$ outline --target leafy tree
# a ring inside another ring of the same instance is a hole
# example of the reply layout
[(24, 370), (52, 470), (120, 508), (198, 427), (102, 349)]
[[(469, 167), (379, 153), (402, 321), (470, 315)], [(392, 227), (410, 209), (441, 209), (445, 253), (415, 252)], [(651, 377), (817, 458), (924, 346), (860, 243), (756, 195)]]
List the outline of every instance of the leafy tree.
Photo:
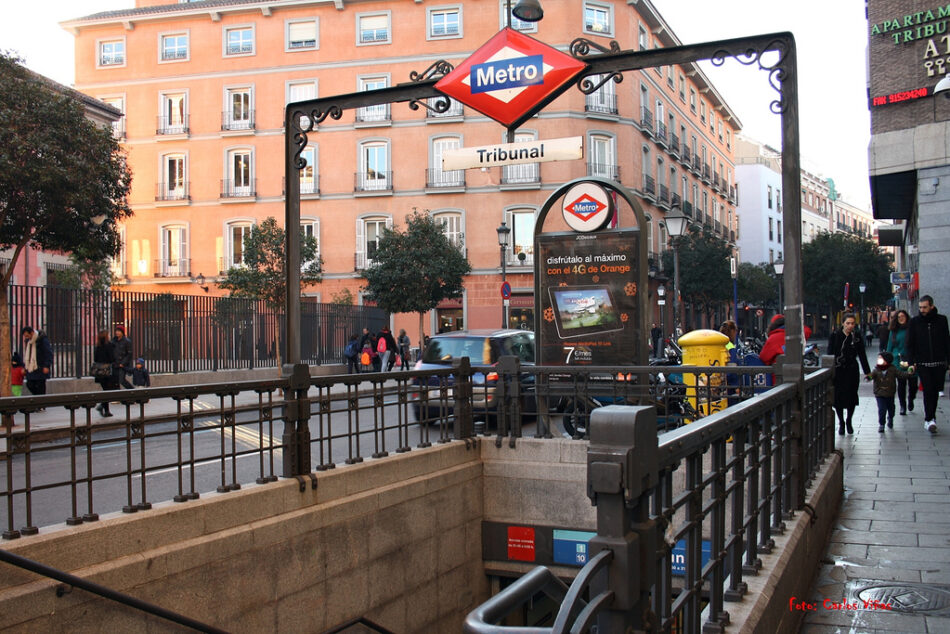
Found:
[(113, 284), (115, 279), (109, 259), (85, 259), (78, 253), (73, 252), (69, 257), (70, 261), (69, 267), (57, 273), (57, 282), (62, 288), (75, 289), (109, 290)]
[(843, 305), (845, 283), (850, 283), (850, 299), (860, 301), (858, 287), (863, 281), (867, 287), (864, 298), (866, 306), (881, 305), (893, 295), (889, 275), (892, 268), (892, 256), (884, 251), (872, 240), (845, 233), (831, 233), (823, 232), (802, 247), (803, 288), (806, 301), (829, 307), (829, 314), (835, 314)]
[[(229, 268), (224, 280), (217, 282), (220, 287), (231, 291), (231, 297), (263, 300), (282, 314), (286, 296), (286, 285), (285, 230), (278, 225), (275, 217), (268, 217), (251, 229), (243, 244), (244, 265)], [(316, 239), (301, 232), (300, 260), (302, 264), (300, 278), (301, 287), (321, 281), (322, 277), (322, 260), (317, 257)], [(277, 367), (281, 366), (281, 351), (279, 319), (274, 336), (277, 346)]]
[(79, 253), (85, 261), (104, 260), (118, 253), (122, 243), (116, 224), (132, 214), (127, 202), (131, 178), (125, 158), (110, 129), (100, 127), (86, 117), (82, 105), (76, 100), (55, 89), (53, 85), (22, 67), (14, 56), (0, 52), (0, 209), (0, 249), (12, 249), (11, 263), (0, 274), (0, 395), (10, 395), (11, 333), (6, 289), (20, 255), (26, 248)]
[(444, 233), (441, 225), (427, 213), (415, 210), (406, 219), (406, 229), (387, 229), (379, 240), (372, 266), (361, 272), (366, 281), (367, 298), (389, 313), (419, 313), (419, 342), (423, 341), (423, 318), (425, 313), (433, 309), (443, 300), (462, 296), (464, 276), (470, 272), (471, 266), (459, 247), (453, 244)]
[(754, 305), (759, 306), (778, 305), (778, 282), (770, 265), (766, 263), (753, 264), (745, 262), (740, 264), (738, 270), (737, 287), (739, 298)]
[[(733, 253), (727, 243), (707, 229), (701, 229), (694, 225), (687, 236), (680, 239), (679, 249), (680, 293), (682, 297), (701, 309), (706, 317), (707, 323), (711, 323), (714, 310), (719, 303), (731, 301), (732, 295), (732, 285), (729, 259)], [(663, 253), (663, 267), (666, 275), (672, 279), (674, 271), (672, 249)]]
[(335, 305), (346, 306), (354, 305), (354, 297), (351, 291), (347, 288), (343, 288), (331, 296), (331, 303)]

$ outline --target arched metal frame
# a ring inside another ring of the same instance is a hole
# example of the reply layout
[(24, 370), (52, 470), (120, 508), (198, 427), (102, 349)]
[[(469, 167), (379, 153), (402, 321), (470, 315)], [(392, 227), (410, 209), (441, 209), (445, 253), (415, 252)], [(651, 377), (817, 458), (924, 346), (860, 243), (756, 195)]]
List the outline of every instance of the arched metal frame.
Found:
[[(801, 212), (797, 51), (794, 38), (790, 31), (697, 44), (641, 51), (623, 50), (615, 40), (606, 47), (585, 38), (575, 39), (570, 46), (570, 54), (586, 63), (586, 69), (512, 124), (508, 130), (510, 139), (516, 128), (573, 85), (589, 95), (607, 81), (621, 82), (625, 71), (708, 60), (715, 65), (721, 65), (729, 58), (767, 72), (769, 83), (779, 96), (770, 105), (770, 109), (781, 116), (783, 208), (786, 271), (784, 278), (786, 337), (785, 364), (779, 373), (786, 380), (803, 386), (803, 293), (801, 273)], [(287, 104), (285, 112), (285, 172), (286, 178), (285, 227), (297, 227), (300, 216), (300, 197), (298, 173), (305, 165), (300, 155), (315, 127), (328, 118), (339, 120), (344, 110), (382, 104), (406, 102), (413, 111), (421, 107), (440, 112), (448, 110), (450, 98), (434, 88), (436, 81), (454, 68), (449, 62), (439, 60), (420, 73), (412, 71), (409, 82), (377, 90), (346, 94)], [(286, 230), (287, 242), (286, 356), (285, 375), (304, 376), (300, 365), (300, 343), (299, 232)], [(775, 54), (775, 61), (767, 62), (762, 58), (767, 54)], [(298, 429), (301, 441), (310, 431)], [(433, 106), (424, 102), (428, 98), (437, 98)], [(791, 490), (804, 491), (795, 481)], [(301, 116), (308, 120), (305, 127), (300, 126)], [(298, 460), (297, 467), (303, 469), (303, 460)]]
[[(538, 257), (539, 251), (538, 237), (542, 234), (544, 223), (551, 209), (574, 185), (584, 182), (596, 183), (608, 191), (616, 192), (631, 208), (636, 218), (636, 229), (642, 232), (637, 257), (638, 274), (637, 285), (639, 289), (648, 289), (648, 246), (645, 241), (646, 233), (642, 231), (647, 221), (642, 206), (629, 190), (619, 183), (599, 177), (582, 177), (563, 184), (550, 195), (542, 206), (535, 221), (533, 240), (535, 257), (534, 266), (535, 320), (539, 319), (542, 312), (539, 268), (541, 264)], [(638, 326), (640, 333), (648, 333), (648, 293), (642, 291), (637, 294)], [(640, 346), (640, 359), (629, 360), (637, 365), (648, 365), (647, 346)], [(620, 214), (619, 205), (614, 214)], [(609, 232), (609, 229), (593, 233)], [(625, 228), (618, 225), (618, 229)], [(536, 328), (536, 334), (540, 330)]]

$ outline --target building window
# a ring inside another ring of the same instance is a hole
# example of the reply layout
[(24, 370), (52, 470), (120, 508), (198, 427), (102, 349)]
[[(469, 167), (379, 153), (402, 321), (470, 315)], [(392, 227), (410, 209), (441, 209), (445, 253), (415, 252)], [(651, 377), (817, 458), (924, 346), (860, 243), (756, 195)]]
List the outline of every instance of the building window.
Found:
[(768, 237), (769, 241), (774, 241), (774, 219), (770, 217), (768, 219)]
[(385, 141), (370, 141), (361, 144), (359, 154), (360, 165), (357, 175), (357, 191), (386, 191), (392, 189), (391, 174), (389, 170), (389, 143)]
[(225, 56), (235, 56), (250, 55), (254, 53), (254, 28), (249, 26), (226, 28), (224, 41), (225, 47)]
[(155, 269), (155, 275), (163, 277), (171, 277), (186, 276), (190, 274), (190, 262), (188, 254), (188, 231), (186, 226), (180, 225), (169, 225), (161, 228), (161, 257)]
[(162, 157), (162, 179), (159, 183), (156, 200), (182, 200), (187, 199), (186, 158), (184, 154), (169, 154)]
[(186, 134), (188, 130), (187, 97), (186, 93), (181, 92), (179, 93), (166, 93), (161, 95), (161, 114), (159, 121), (157, 132), (159, 134)]
[(377, 216), (357, 219), (357, 238), (356, 269), (364, 269), (373, 264), (379, 241), (386, 229), (392, 226), (391, 218), (387, 216)]
[(255, 195), (252, 173), (252, 151), (248, 149), (236, 149), (228, 152), (227, 159), (227, 177), (223, 183), (222, 196), (226, 198), (237, 197), (249, 197)]
[(117, 278), (126, 278), (126, 231), (124, 226), (120, 226), (118, 229), (120, 241), (120, 249), (118, 254), (110, 257), (110, 269), (113, 276)]
[(252, 91), (250, 87), (226, 88), (225, 101), (225, 109), (222, 121), (222, 130), (249, 130), (254, 129), (254, 113), (252, 107)]
[(589, 2), (584, 4), (584, 32), (599, 35), (613, 35), (612, 6), (592, 3)]
[(445, 38), (452, 38), (461, 36), (461, 10), (458, 6), (457, 7), (444, 8), (428, 9), (428, 37), (432, 39)]
[(686, 99), (685, 82), (685, 76), (682, 74), (680, 74), (679, 77), (678, 91), (680, 100), (685, 103)]
[(701, 100), (699, 106), (700, 104), (700, 118), (703, 123), (707, 122), (706, 121), (706, 106), (705, 102)]
[[(616, 97), (615, 83), (612, 79), (608, 79), (605, 83), (592, 93), (586, 96), (585, 109), (588, 112), (593, 112), (603, 114), (610, 114), (614, 115), (618, 114), (617, 95)], [(599, 75), (590, 79), (596, 83), (604, 80), (606, 75)]]
[(227, 228), (227, 256), (221, 272), (226, 272), (228, 268), (235, 267), (243, 267), (245, 264), (245, 249), (246, 241), (250, 236), (252, 225), (250, 222), (235, 222), (229, 224)]
[[(522, 21), (512, 14), (510, 16), (510, 24), (511, 28), (520, 32), (537, 32), (537, 22)], [(508, 19), (509, 0), (500, 0), (499, 5), (500, 9), (499, 24), (502, 28), (508, 25)], [(510, 6), (514, 6), (513, 1)]]
[(696, 93), (694, 88), (690, 88), (690, 93), (689, 104), (691, 112), (695, 114), (696, 112)]
[(773, 195), (772, 186), (770, 185), (768, 186), (767, 187), (767, 205), (768, 209), (772, 209), (773, 205)]
[(589, 151), (588, 176), (602, 177), (613, 180), (617, 179), (619, 175), (616, 163), (616, 158), (614, 142), (614, 138), (602, 135), (591, 135), (589, 139)]
[[(359, 108), (356, 113), (356, 120), (359, 122), (378, 122), (389, 121), (390, 117), (389, 103)], [(359, 91), (365, 91), (378, 90), (388, 86), (388, 77), (366, 77), (359, 79)]]
[(187, 33), (176, 33), (176, 34), (161, 35), (161, 61), (174, 61), (187, 60), (189, 56), (188, 45), (188, 37)]
[(107, 40), (98, 42), (98, 57), (97, 55), (98, 66), (120, 66), (125, 64), (125, 39), (118, 40)]
[[(461, 103), (446, 96), (440, 97), (430, 98), (426, 101), (432, 110), (426, 109), (426, 117), (429, 119), (450, 118), (463, 116), (463, 107)], [(449, 103), (448, 109), (444, 112), (438, 112), (434, 110), (437, 104), (447, 100)]]
[(438, 212), (433, 214), (434, 220), (441, 225), (443, 232), (448, 239), (450, 243), (459, 248), (463, 248), (462, 214), (458, 212)]
[(314, 259), (306, 261), (301, 261), (301, 270), (305, 269), (312, 263), (319, 260), (320, 256), (320, 243), (319, 220), (315, 218), (301, 218), (300, 225), (302, 236), (306, 238), (313, 238), (316, 245)]
[(302, 149), (300, 157), (307, 163), (300, 171), (300, 194), (314, 194), (319, 193), (319, 189), (317, 163), (317, 153), (315, 147), (311, 146)]
[(357, 20), (358, 44), (382, 44), (390, 42), (390, 15), (387, 11), (386, 13), (368, 14), (357, 15)]
[(426, 186), (431, 188), (446, 187), (456, 187), (465, 186), (464, 170), (443, 170), (442, 165), (443, 157), (446, 152), (462, 147), (459, 137), (442, 137), (433, 140), (431, 144), (431, 164), (427, 176)]
[[(540, 182), (539, 163), (524, 163), (526, 164), (508, 165), (503, 166), (502, 171), (502, 184), (528, 184)], [(515, 138), (515, 143), (520, 143), (535, 141), (537, 136), (533, 133), (516, 133)]]
[(319, 49), (318, 38), (318, 21), (315, 17), (310, 19), (286, 21), (286, 51), (311, 50)]
[(641, 25), (639, 25), (638, 32), (638, 51), (644, 51), (648, 49), (648, 37), (646, 29)]
[(124, 114), (117, 120), (111, 123), (114, 138), (121, 140), (125, 138), (126, 134), (125, 119), (124, 97), (105, 97), (99, 99)]
[(717, 121), (718, 133), (718, 138), (722, 143), (723, 139), (723, 123), (721, 119)]
[[(535, 219), (535, 211), (531, 209), (516, 209), (510, 211), (508, 215), (508, 224), (511, 228), (510, 244), (511, 249), (506, 252), (509, 264), (529, 266), (533, 264), (533, 238)], [(519, 257), (524, 253), (524, 258)]]
[(777, 243), (781, 243), (782, 241), (782, 222), (779, 220), (777, 220), (776, 229), (776, 239)]

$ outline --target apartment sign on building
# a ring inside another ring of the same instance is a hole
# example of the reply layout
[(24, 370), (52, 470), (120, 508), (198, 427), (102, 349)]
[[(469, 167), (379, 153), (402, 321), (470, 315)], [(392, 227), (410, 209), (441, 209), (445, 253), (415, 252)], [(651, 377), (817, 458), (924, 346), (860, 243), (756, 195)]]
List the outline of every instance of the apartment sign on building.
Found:
[(566, 88), (569, 82), (586, 67), (585, 63), (533, 38), (509, 28), (500, 31), (455, 69), (436, 83), (435, 88), (447, 95), (508, 127), (514, 127), (528, 118)]

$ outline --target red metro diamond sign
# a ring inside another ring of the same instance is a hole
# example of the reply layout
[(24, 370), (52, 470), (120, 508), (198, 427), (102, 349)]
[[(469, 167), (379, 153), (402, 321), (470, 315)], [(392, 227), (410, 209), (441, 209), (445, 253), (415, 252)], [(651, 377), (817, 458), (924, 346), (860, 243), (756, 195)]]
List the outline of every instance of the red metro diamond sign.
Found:
[(566, 89), (569, 82), (586, 67), (585, 63), (537, 40), (512, 29), (505, 27), (455, 69), (434, 85), (436, 89), (466, 105), (510, 128), (517, 126)]
[(565, 208), (566, 211), (586, 222), (597, 213), (606, 208), (606, 205), (596, 200), (587, 193), (577, 199), (569, 203)]

